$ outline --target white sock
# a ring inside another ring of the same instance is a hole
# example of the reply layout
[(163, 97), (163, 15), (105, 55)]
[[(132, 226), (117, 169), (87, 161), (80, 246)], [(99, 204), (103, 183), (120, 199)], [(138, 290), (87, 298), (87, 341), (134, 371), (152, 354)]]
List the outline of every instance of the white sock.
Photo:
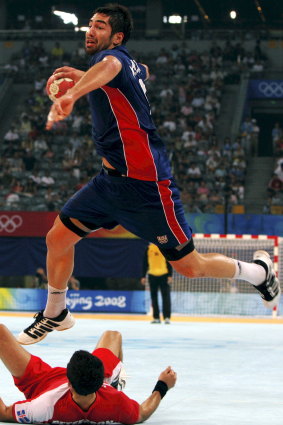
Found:
[(263, 266), (254, 263), (250, 263), (239, 261), (234, 259), (234, 260), (236, 267), (236, 271), (234, 277), (233, 275), (233, 279), (238, 279), (247, 281), (256, 286), (259, 285), (265, 281), (266, 277), (266, 272)]
[(65, 289), (60, 289), (53, 287), (48, 284), (48, 294), (47, 303), (45, 309), (43, 313), (44, 316), (50, 318), (54, 318), (58, 316), (66, 307), (66, 296), (67, 288)]

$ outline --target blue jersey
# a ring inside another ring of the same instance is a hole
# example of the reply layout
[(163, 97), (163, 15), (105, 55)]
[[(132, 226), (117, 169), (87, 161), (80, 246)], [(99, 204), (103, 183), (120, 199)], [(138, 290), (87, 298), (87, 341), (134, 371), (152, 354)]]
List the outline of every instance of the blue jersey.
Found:
[(119, 46), (112, 49), (102, 51), (93, 55), (90, 61), (90, 67), (101, 61), (106, 56), (110, 55), (115, 57), (122, 63), (122, 68), (118, 75), (106, 85), (89, 93), (89, 99), (92, 117), (93, 135), (98, 154), (106, 158), (111, 165), (127, 177), (148, 181), (161, 181), (171, 177), (171, 171), (165, 147), (157, 132), (151, 116), (150, 106), (147, 99), (144, 81), (146, 77), (146, 70), (144, 66), (133, 60), (124, 46)]

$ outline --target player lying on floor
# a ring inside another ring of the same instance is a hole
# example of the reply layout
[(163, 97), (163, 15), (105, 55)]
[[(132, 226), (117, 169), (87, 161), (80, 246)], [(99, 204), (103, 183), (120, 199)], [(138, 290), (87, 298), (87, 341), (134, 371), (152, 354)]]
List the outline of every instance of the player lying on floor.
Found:
[(24, 393), (26, 400), (16, 402), (7, 407), (0, 398), (0, 421), (26, 423), (80, 423), (77, 421), (96, 422), (112, 421), (127, 424), (132, 424), (145, 421), (157, 408), (161, 400), (168, 390), (174, 386), (176, 381), (176, 374), (170, 366), (161, 373), (151, 395), (141, 404), (130, 398), (120, 391), (125, 385), (125, 376), (122, 361), (122, 338), (120, 333), (116, 331), (108, 331), (104, 332), (92, 353), (81, 350), (74, 352), (66, 368), (60, 367), (53, 368), (38, 357), (32, 355), (19, 344), (9, 330), (4, 325), (0, 323), (0, 358), (13, 377), (15, 384), (20, 391)]

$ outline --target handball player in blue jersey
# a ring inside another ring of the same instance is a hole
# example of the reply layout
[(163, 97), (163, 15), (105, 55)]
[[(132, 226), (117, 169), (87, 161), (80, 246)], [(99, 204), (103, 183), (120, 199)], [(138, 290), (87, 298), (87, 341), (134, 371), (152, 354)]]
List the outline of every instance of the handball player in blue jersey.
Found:
[(92, 132), (93, 140), (102, 163), (101, 172), (79, 191), (66, 203), (47, 236), (47, 246), (48, 298), (45, 310), (36, 314), (34, 322), (18, 336), (18, 341), (23, 344), (33, 344), (43, 339), (50, 331), (68, 329), (74, 325), (74, 319), (66, 307), (66, 293), (67, 283), (74, 269), (74, 245), (91, 232), (100, 228), (111, 229), (119, 224), (136, 235), (157, 245), (165, 257), (176, 271), (188, 277), (213, 277), (245, 280), (255, 286), (260, 293), (266, 306), (271, 309), (279, 303), (280, 289), (269, 254), (264, 251), (255, 251), (252, 263), (246, 263), (214, 253), (208, 254), (199, 254), (194, 247), (191, 228), (186, 221), (178, 190), (173, 179), (165, 147), (156, 130), (152, 117), (144, 83), (150, 74), (146, 65), (136, 62), (130, 55), (125, 46), (131, 34), (132, 24), (130, 13), (126, 7), (114, 3), (96, 9), (89, 22), (89, 28), (86, 33), (85, 48), (90, 57), (89, 68), (87, 72), (66, 66), (56, 69), (51, 79), (70, 78), (75, 81), (75, 85), (52, 105), (46, 126), (49, 131), (55, 122), (65, 119), (71, 114), (76, 101), (83, 96), (88, 95), (93, 128)]

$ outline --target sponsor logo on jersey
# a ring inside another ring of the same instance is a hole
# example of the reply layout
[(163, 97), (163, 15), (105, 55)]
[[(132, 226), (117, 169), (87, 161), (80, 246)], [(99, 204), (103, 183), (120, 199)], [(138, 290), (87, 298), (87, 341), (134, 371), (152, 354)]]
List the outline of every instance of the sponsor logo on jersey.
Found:
[(27, 423), (31, 423), (30, 419), (28, 417), (27, 419), (26, 413), (24, 409), (20, 410), (16, 412), (17, 416), (18, 423), (19, 422), (24, 424)]

